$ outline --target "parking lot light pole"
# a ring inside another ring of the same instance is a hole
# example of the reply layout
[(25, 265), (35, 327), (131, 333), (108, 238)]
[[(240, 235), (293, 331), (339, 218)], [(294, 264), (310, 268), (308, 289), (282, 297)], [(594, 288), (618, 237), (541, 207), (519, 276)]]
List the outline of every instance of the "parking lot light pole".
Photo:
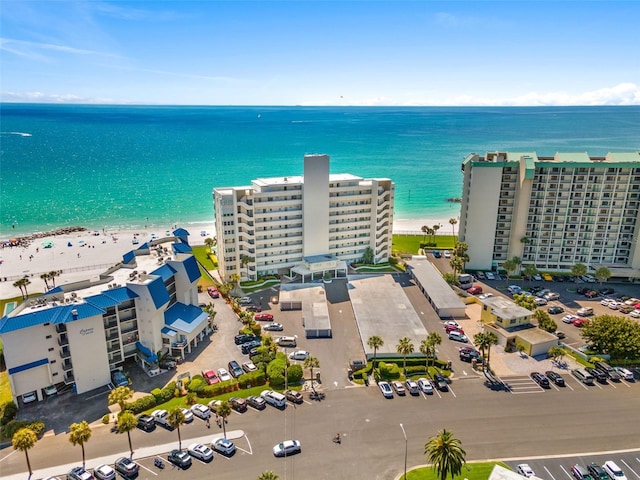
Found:
[(407, 470), (407, 461), (408, 445), (408, 441), (405, 430), (402, 423), (400, 423), (400, 425), (405, 441), (405, 445), (404, 466), (404, 475), (403, 480), (406, 480)]

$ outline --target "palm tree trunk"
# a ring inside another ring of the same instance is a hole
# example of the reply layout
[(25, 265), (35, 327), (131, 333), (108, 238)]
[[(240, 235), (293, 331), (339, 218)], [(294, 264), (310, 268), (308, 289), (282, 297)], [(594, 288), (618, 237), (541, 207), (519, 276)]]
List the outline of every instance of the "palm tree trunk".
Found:
[(28, 467), (29, 475), (31, 476), (33, 472), (30, 464), (30, 460), (28, 454), (28, 450), (25, 449), (25, 454)]
[(177, 429), (179, 440), (179, 450), (181, 450), (181, 437), (180, 428), (178, 425)]
[(84, 443), (81, 443), (82, 454), (83, 462), (83, 468), (84, 468), (86, 463), (85, 460), (85, 454)]
[(130, 450), (130, 454), (131, 454), (130, 458), (132, 458), (133, 453), (134, 453), (132, 448), (132, 444), (130, 435), (130, 431), (127, 431), (129, 446)]
[(223, 435), (226, 440), (226, 417), (224, 417), (222, 418), (223, 434)]

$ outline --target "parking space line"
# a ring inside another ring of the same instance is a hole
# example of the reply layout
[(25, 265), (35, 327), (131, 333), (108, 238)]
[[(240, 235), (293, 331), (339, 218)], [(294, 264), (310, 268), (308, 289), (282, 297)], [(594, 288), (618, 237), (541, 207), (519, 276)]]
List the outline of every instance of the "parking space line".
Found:
[(614, 385), (614, 382), (608, 382), (610, 381), (606, 382), (614, 388), (618, 388)]
[[(138, 461), (139, 462), (135, 462), (142, 468), (143, 468), (149, 472), (156, 476), (158, 476), (158, 473), (157, 473), (152, 470), (148, 468)], [(159, 456), (154, 457), (157, 458), (164, 462), (164, 460)]]
[(621, 459), (621, 462), (639, 479), (640, 479), (640, 475), (623, 459)]
[(556, 391), (560, 391), (560, 390), (555, 383), (551, 382), (549, 382), (551, 387), (553, 387)]
[(567, 471), (563, 465), (560, 465), (560, 467), (566, 475), (567, 477), (571, 479), (572, 477), (572, 475)]
[(627, 387), (627, 388), (631, 388), (630, 384), (628, 383), (630, 382), (624, 381), (621, 383)]
[(449, 391), (451, 392), (454, 397), (454, 398), (458, 398), (457, 397), (455, 393), (451, 387), (449, 387)]
[(555, 480), (555, 478), (551, 473), (545, 465), (544, 468), (547, 473), (551, 478), (553, 480)]

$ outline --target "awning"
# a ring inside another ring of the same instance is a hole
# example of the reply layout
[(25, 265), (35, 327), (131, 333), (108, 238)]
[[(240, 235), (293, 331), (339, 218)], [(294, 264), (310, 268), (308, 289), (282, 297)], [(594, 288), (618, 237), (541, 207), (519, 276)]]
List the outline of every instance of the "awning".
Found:
[(140, 341), (136, 342), (136, 349), (146, 357), (143, 359), (149, 362), (157, 362), (158, 360), (157, 355), (152, 352), (149, 348), (145, 347)]
[(165, 327), (163, 329), (162, 327), (161, 333), (169, 337), (175, 337), (177, 334), (177, 332), (171, 328)]

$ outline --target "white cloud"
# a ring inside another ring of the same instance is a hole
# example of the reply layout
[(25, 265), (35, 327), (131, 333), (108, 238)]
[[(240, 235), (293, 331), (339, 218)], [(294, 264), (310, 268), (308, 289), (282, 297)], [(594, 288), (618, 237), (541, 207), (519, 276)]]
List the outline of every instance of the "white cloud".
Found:
[(39, 52), (44, 51), (52, 51), (76, 55), (96, 55), (110, 57), (118, 57), (109, 53), (77, 48), (69, 46), (49, 43), (35, 42), (5, 38), (0, 38), (0, 50), (15, 54), (16, 55), (38, 60), (46, 60), (47, 58)]

